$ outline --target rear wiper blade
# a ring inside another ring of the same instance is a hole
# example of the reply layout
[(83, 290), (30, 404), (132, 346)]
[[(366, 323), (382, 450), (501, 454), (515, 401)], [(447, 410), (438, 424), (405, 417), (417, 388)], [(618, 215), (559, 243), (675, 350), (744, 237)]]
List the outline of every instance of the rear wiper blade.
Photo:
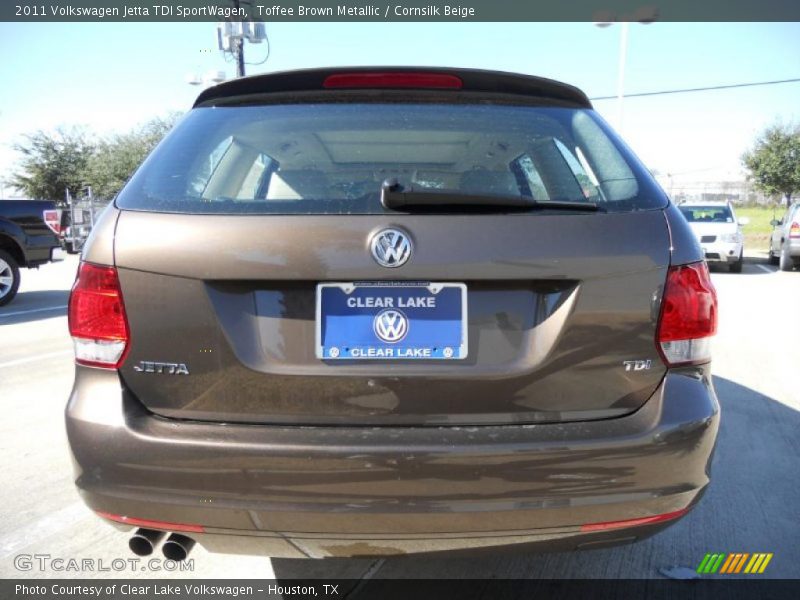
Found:
[(574, 210), (592, 212), (603, 210), (594, 202), (561, 201), (557, 200), (537, 201), (530, 197), (478, 194), (469, 194), (456, 191), (444, 190), (416, 189), (410, 186), (404, 187), (393, 179), (388, 179), (381, 185), (381, 203), (388, 210), (411, 209), (418, 207), (464, 207), (493, 209), (502, 210), (506, 209), (527, 210), (547, 209), (560, 210)]

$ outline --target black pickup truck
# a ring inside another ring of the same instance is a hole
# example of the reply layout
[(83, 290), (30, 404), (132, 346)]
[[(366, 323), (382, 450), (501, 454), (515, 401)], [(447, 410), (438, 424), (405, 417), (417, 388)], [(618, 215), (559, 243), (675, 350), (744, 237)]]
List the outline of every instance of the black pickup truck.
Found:
[(16, 294), (20, 283), (20, 267), (33, 268), (54, 260), (62, 260), (64, 256), (59, 239), (56, 234), (60, 226), (60, 211), (56, 210), (53, 202), (26, 200), (0, 200), (0, 308), (12, 301)]

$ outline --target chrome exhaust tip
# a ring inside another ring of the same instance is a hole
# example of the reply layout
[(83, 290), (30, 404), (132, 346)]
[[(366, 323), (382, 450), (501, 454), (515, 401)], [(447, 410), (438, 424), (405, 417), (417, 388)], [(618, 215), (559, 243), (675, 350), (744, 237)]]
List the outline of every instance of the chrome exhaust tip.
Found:
[(188, 556), (195, 544), (195, 540), (183, 535), (174, 533), (162, 544), (162, 552), (165, 558), (177, 562), (183, 562)]
[(129, 547), (132, 552), (138, 556), (148, 556), (152, 554), (156, 546), (163, 538), (167, 532), (140, 528), (133, 535), (129, 541)]

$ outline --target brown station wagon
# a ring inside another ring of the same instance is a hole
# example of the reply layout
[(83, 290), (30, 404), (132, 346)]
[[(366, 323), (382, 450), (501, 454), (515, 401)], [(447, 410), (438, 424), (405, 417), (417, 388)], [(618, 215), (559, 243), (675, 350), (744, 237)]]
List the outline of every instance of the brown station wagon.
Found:
[(692, 510), (709, 483), (709, 468), (720, 416), (709, 369), (710, 340), (716, 330), (716, 296), (700, 249), (682, 215), (578, 89), (555, 81), (516, 74), (461, 69), (343, 68), (276, 73), (230, 81), (202, 92), (193, 109), (149, 157), (105, 213), (85, 249), (68, 309), (76, 356), (76, 381), (65, 413), (77, 487), (88, 506), (122, 530), (135, 530), (129, 547), (144, 556), (161, 544), (167, 558), (184, 559), (196, 541), (209, 550), (287, 557), (361, 556), (454, 551), (582, 549), (631, 542), (659, 531)]

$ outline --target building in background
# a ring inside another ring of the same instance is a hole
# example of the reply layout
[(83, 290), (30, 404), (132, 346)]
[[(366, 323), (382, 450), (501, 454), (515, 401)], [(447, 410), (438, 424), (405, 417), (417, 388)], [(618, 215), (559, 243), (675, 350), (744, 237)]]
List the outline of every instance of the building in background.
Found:
[(694, 201), (729, 201), (737, 205), (769, 205), (780, 203), (781, 199), (768, 196), (757, 190), (752, 182), (748, 181), (744, 173), (718, 170), (706, 170), (679, 174), (675, 174), (656, 172), (655, 176), (662, 187), (675, 202)]

